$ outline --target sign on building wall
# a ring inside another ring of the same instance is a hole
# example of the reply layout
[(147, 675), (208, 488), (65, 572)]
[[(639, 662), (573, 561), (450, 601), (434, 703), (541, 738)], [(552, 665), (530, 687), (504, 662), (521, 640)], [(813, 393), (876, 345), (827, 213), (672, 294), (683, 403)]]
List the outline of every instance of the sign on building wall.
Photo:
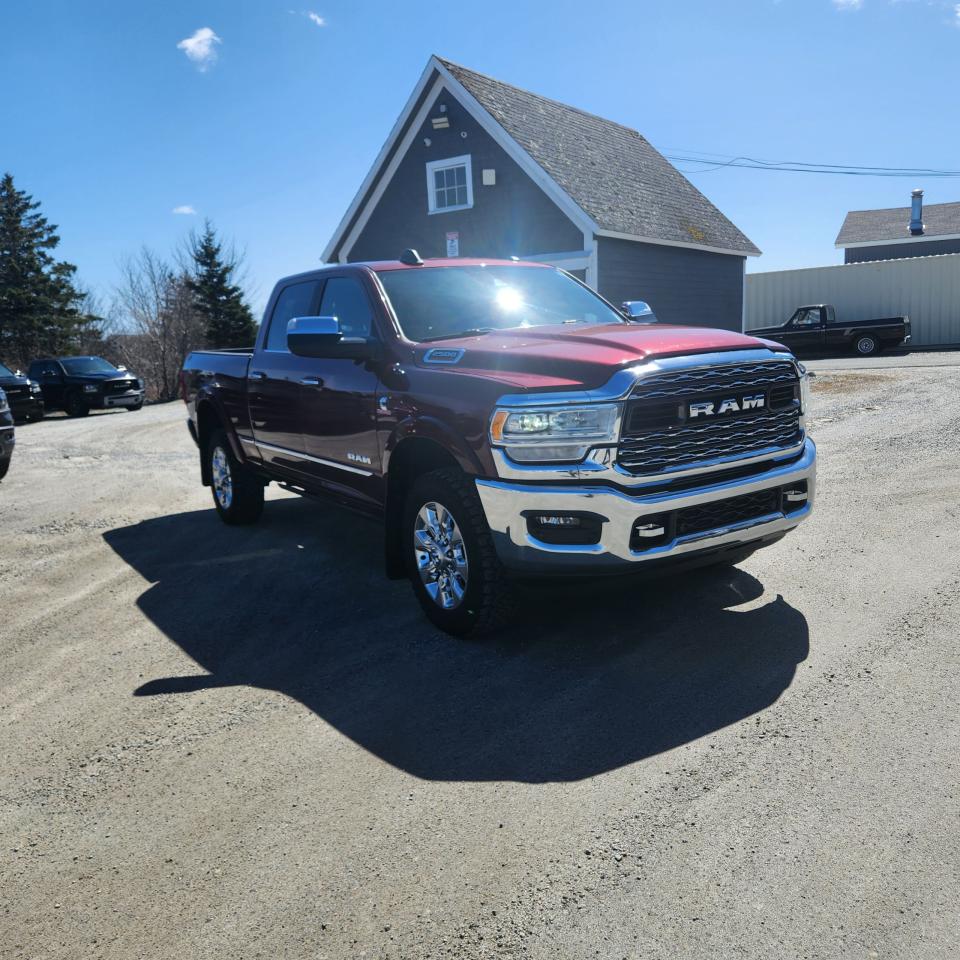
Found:
[(446, 254), (448, 258), (452, 258), (459, 257), (459, 232), (446, 232)]

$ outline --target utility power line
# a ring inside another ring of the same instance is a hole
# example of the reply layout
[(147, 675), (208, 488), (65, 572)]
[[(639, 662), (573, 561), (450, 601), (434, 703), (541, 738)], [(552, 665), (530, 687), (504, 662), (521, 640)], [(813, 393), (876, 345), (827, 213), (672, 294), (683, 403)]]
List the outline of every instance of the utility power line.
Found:
[(846, 176), (911, 178), (916, 180), (960, 178), (960, 170), (929, 168), (871, 166), (818, 163), (798, 161), (770, 161), (744, 156), (730, 157), (696, 151), (679, 151), (665, 154), (668, 159), (678, 162), (700, 164), (699, 169), (685, 169), (685, 173), (699, 173), (731, 168), (760, 170), (768, 172), (783, 172)]

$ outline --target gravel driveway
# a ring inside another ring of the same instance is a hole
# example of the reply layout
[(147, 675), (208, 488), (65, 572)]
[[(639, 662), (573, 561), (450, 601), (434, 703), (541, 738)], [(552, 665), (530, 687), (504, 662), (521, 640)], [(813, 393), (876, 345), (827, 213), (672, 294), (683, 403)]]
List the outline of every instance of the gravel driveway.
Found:
[(521, 623), (492, 644), (454, 641), (427, 626), (407, 585), (384, 580), (377, 525), (323, 505), (272, 491), (262, 524), (248, 530), (220, 525), (202, 487), (181, 404), (24, 425), (8, 478), (0, 486), (0, 892), (0, 956), (22, 958), (476, 958), (481, 957), (578, 958), (955, 958), (960, 938), (960, 522), (960, 416), (954, 367), (889, 363), (862, 371), (817, 367), (813, 429), (821, 454), (818, 511), (802, 528), (733, 571), (699, 573), (646, 585), (625, 581), (529, 590)]

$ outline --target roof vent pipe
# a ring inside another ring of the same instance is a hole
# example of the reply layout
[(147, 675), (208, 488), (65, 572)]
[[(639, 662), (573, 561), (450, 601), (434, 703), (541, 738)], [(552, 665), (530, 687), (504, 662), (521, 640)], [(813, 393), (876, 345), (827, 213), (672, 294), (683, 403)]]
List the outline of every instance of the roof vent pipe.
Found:
[(913, 189), (911, 195), (912, 199), (911, 216), (909, 227), (910, 234), (913, 236), (919, 236), (924, 234), (924, 226), (922, 218), (923, 194), (923, 189)]

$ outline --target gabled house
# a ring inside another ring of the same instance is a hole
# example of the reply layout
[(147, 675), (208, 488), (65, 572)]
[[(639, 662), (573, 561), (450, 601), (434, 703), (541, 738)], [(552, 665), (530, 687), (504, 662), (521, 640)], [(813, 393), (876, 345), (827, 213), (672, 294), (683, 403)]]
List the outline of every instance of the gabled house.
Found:
[(745, 259), (761, 251), (639, 133), (621, 125), (493, 79), (433, 56), (322, 256), (327, 262), (396, 258), (404, 248), (416, 248), (423, 257), (516, 257), (552, 263), (569, 271), (616, 304), (629, 299), (648, 300), (661, 321), (742, 329)]
[(850, 263), (960, 253), (960, 202), (923, 205), (923, 190), (917, 189), (912, 191), (910, 207), (852, 211), (848, 212), (835, 242), (836, 247), (844, 250), (845, 263)]

